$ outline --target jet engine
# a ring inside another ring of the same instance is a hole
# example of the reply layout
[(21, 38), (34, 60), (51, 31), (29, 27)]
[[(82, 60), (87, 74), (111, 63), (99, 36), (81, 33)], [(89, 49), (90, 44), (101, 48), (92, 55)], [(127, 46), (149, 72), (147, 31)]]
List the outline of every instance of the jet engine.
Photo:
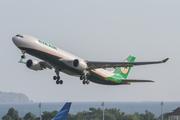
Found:
[(42, 68), (39, 62), (38, 61), (29, 59), (26, 63), (26, 66), (30, 69), (37, 71), (38, 70), (42, 70)]
[(73, 67), (79, 70), (83, 71), (87, 69), (87, 65), (85, 61), (76, 59), (74, 61), (73, 59), (72, 65)]

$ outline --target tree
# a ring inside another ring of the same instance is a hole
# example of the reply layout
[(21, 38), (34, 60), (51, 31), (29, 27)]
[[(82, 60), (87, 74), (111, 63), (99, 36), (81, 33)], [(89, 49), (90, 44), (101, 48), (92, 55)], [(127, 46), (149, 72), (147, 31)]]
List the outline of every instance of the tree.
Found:
[(75, 115), (69, 113), (68, 116), (67, 120), (74, 120)]
[(18, 111), (13, 108), (11, 108), (7, 111), (9, 112), (6, 114), (10, 116), (12, 120), (18, 120), (19, 118)]
[(2, 120), (12, 120), (10, 116), (8, 115), (6, 115), (2, 117)]
[(36, 116), (30, 112), (26, 114), (23, 118), (25, 120), (35, 120)]
[(108, 120), (116, 120), (116, 118), (114, 114), (107, 113), (106, 115), (105, 113), (105, 118), (103, 119)]
[[(100, 108), (89, 108), (89, 111), (85, 111), (79, 112), (75, 115), (73, 115), (69, 114), (68, 116), (68, 120), (102, 120), (103, 116), (102, 115), (102, 109)], [(104, 112), (105, 112), (104, 114), (105, 120), (125, 120), (124, 118), (125, 114), (124, 112), (120, 112), (120, 109), (116, 109), (112, 108), (113, 109), (105, 109)]]
[(43, 112), (42, 119), (45, 120), (50, 120), (54, 118), (58, 112), (58, 111), (55, 110), (51, 112), (44, 111), (46, 112)]
[(19, 118), (19, 120), (24, 120), (21, 118)]
[(145, 110), (145, 114), (140, 114), (136, 112), (134, 115), (135, 116), (140, 120), (154, 120), (155, 119), (155, 115), (147, 110)]
[(134, 115), (126, 115), (125, 118), (125, 120), (141, 120), (139, 118)]
[[(164, 112), (163, 117), (164, 120), (168, 120), (168, 115), (167, 114), (169, 113), (165, 113)], [(162, 117), (161, 115), (157, 118), (162, 119), (161, 117)]]
[(144, 120), (154, 120), (155, 119), (155, 115), (147, 110), (145, 110), (145, 113)]
[(40, 117), (36, 117), (35, 120), (40, 120)]

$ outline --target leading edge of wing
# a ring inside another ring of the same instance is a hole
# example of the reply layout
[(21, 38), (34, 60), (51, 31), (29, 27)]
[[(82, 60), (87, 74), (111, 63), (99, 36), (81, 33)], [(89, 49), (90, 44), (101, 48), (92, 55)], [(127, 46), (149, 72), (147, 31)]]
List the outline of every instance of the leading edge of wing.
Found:
[(123, 82), (153, 82), (155, 81), (149, 80), (144, 80), (132, 79), (124, 79), (120, 81)]

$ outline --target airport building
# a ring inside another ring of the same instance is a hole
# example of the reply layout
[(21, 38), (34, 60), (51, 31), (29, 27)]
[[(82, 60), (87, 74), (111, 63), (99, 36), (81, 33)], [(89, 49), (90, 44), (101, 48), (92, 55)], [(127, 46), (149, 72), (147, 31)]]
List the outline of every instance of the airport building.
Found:
[(168, 116), (168, 120), (180, 120), (180, 107), (176, 108), (178, 109), (173, 110), (173, 112), (167, 114)]

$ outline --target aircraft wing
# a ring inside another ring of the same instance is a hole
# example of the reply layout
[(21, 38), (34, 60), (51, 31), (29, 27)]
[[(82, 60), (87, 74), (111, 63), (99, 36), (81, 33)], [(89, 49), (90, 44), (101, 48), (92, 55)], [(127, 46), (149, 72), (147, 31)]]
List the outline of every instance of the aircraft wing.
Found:
[(44, 61), (40, 61), (39, 63), (43, 69), (48, 69), (46, 68), (52, 69), (53, 67), (53, 66), (49, 64), (49, 63)]
[(149, 80), (144, 80), (132, 79), (124, 79), (120, 82), (124, 83), (133, 82), (153, 82), (155, 81)]
[(141, 65), (157, 64), (161, 63), (164, 63), (170, 58), (167, 58), (161, 61), (157, 61), (143, 62), (108, 62), (94, 61), (86, 61), (87, 65), (88, 65), (88, 69), (92, 69), (103, 68), (109, 68), (124, 67), (131, 67)]
[[(42, 69), (43, 70), (44, 69), (48, 69), (46, 68), (52, 69), (54, 67), (52, 65), (45, 61), (40, 61), (39, 64), (41, 65)], [(26, 62), (20, 61), (17, 63), (21, 63), (26, 64)]]

